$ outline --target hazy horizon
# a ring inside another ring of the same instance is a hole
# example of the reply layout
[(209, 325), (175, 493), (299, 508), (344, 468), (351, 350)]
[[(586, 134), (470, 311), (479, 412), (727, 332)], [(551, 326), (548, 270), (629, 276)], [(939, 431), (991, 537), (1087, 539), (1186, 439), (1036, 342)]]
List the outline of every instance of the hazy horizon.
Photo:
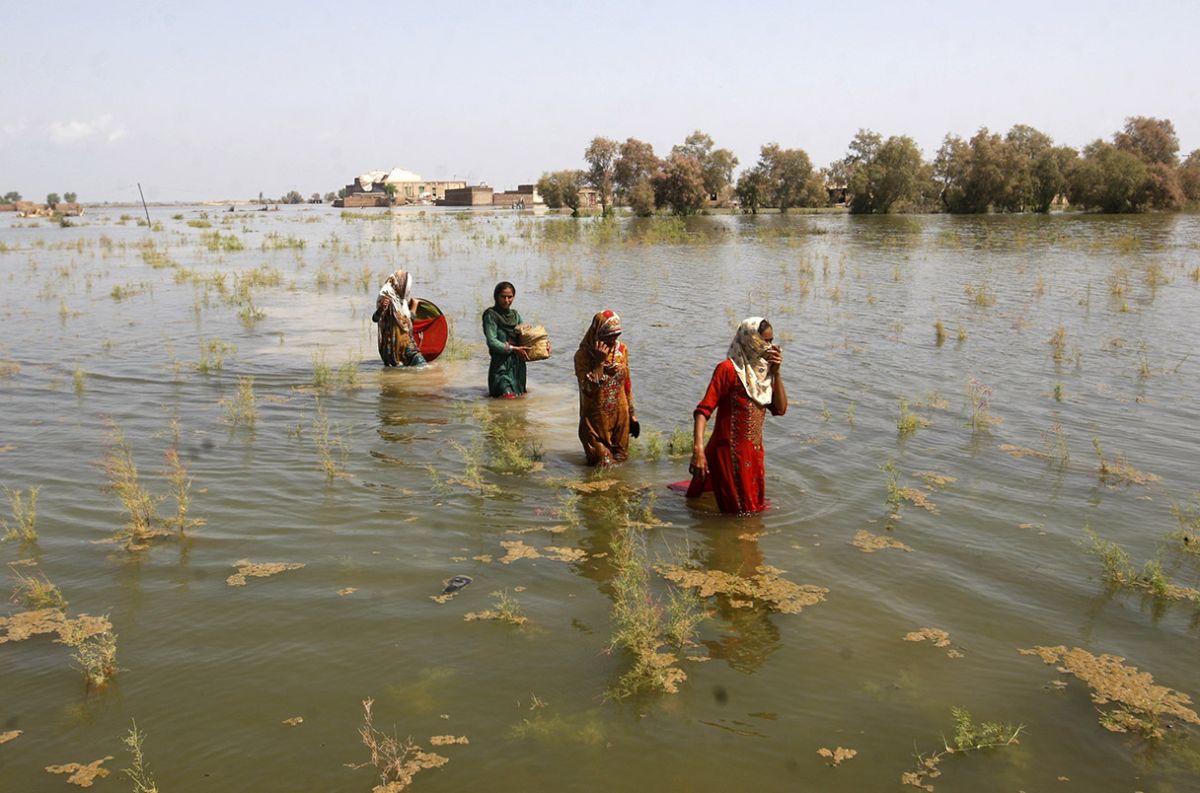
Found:
[(912, 136), (930, 158), (948, 132), (968, 137), (983, 125), (1002, 133), (1015, 123), (1031, 124), (1071, 147), (1110, 136), (1132, 115), (1172, 119), (1184, 154), (1200, 146), (1200, 92), (1186, 75), (1200, 72), (1190, 34), (1200, 27), (1200, 4), (1162, 1), (1135, 15), (1111, 2), (1012, 3), (992, 8), (933, 2), (807, 8), (792, 3), (660, 3), (649, 9), (621, 0), (598, 8), (536, 2), (455, 7), (449, 14), (427, 7), (264, 3), (246, 7), (221, 2), (183, 7), (138, 4), (17, 6), (6, 11), (7, 46), (1, 56), (9, 99), (0, 128), (0, 192), (14, 190), (39, 201), (49, 192), (73, 191), (87, 201), (135, 201), (140, 180), (149, 201), (198, 201), (334, 191), (365, 171), (403, 167), (430, 179), (457, 178), (507, 189), (554, 169), (582, 167), (582, 151), (593, 136), (646, 139), (661, 155), (697, 128), (751, 166), (767, 141), (805, 149), (818, 167), (840, 157), (858, 128)]

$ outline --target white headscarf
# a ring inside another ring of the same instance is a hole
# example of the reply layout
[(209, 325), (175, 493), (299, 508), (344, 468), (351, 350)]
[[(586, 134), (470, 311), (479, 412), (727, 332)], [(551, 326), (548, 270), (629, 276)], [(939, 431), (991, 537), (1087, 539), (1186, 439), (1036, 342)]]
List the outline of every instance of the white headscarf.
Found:
[(411, 313), (409, 304), (412, 292), (412, 277), (404, 269), (399, 269), (389, 276), (380, 290), (379, 294), (390, 299), (392, 315), (402, 327), (411, 327)]
[(762, 355), (770, 346), (759, 333), (759, 328), (764, 319), (760, 317), (750, 317), (740, 323), (728, 352), (728, 356), (749, 397), (761, 405), (767, 405), (772, 401), (773, 391), (769, 374), (769, 364)]

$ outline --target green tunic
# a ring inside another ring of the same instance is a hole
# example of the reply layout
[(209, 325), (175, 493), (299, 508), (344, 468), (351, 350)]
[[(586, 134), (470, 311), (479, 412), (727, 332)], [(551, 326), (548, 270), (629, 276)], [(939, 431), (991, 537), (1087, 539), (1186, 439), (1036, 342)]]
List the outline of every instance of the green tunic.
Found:
[(507, 393), (522, 395), (526, 390), (526, 362), (515, 353), (506, 348), (506, 343), (517, 344), (516, 326), (523, 322), (519, 314), (515, 309), (510, 309), (506, 312), (500, 312), (493, 308), (489, 308), (483, 313), (482, 320), (483, 331), (490, 356), (490, 363), (488, 375), (488, 388), (490, 397), (499, 397)]

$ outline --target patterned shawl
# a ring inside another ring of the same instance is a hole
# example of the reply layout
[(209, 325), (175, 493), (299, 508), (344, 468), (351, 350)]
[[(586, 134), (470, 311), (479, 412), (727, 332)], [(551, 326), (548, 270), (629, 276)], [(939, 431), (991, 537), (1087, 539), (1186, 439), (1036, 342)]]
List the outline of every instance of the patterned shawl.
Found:
[[(602, 339), (622, 332), (620, 318), (613, 310), (604, 310), (594, 315), (591, 325), (579, 345), (579, 350), (584, 351), (589, 358), (594, 355), (595, 343)], [(609, 356), (610, 361), (614, 356), (618, 345), (614, 344)]]
[(762, 355), (770, 346), (760, 335), (758, 329), (764, 318), (760, 317), (750, 317), (740, 323), (728, 352), (728, 357), (732, 362), (738, 377), (742, 383), (748, 396), (760, 405), (767, 405), (772, 401), (773, 391), (769, 371), (769, 364)]
[(393, 317), (402, 327), (411, 328), (411, 314), (409, 303), (412, 293), (412, 278), (405, 270), (399, 269), (389, 276), (379, 292), (380, 296), (387, 296), (390, 300)]

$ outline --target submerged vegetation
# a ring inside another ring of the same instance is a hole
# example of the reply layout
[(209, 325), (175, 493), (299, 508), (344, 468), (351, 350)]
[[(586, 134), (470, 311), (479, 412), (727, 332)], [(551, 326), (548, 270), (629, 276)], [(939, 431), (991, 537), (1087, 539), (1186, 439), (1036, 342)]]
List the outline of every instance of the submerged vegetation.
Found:
[(954, 735), (950, 738), (942, 737), (943, 748), (928, 755), (918, 753), (916, 769), (903, 773), (900, 780), (903, 785), (915, 787), (931, 792), (936, 788), (928, 781), (941, 776), (942, 770), (938, 767), (946, 758), (957, 755), (961, 756), (972, 752), (998, 749), (1019, 743), (1019, 737), (1025, 725), (1016, 726), (994, 722), (976, 723), (965, 708), (955, 707), (951, 709), (954, 722)]

